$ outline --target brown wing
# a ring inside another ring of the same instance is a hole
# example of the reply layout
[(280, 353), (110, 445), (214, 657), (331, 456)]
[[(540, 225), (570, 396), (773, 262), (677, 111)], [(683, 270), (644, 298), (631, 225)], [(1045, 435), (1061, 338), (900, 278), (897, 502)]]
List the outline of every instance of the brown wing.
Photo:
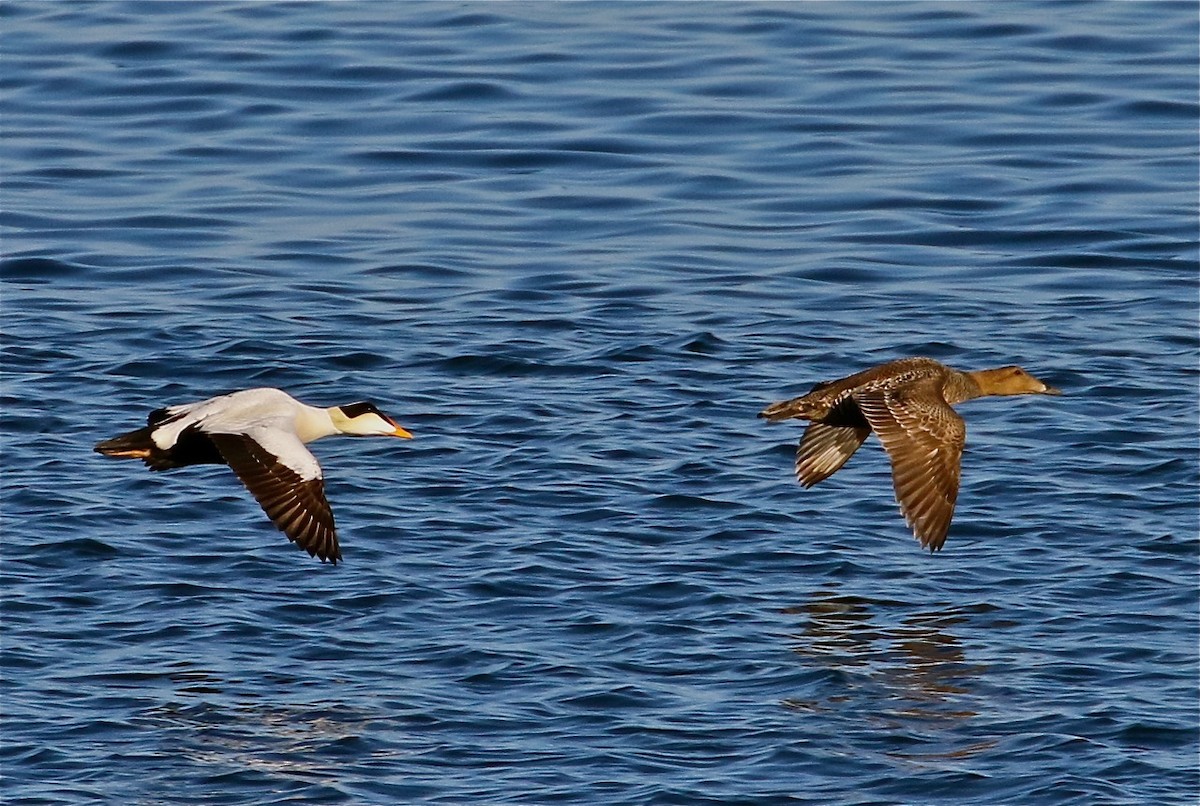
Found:
[(804, 487), (808, 488), (832, 475), (855, 453), (870, 433), (870, 428), (865, 426), (836, 426), (814, 421), (807, 427), (797, 449), (795, 467), (797, 478)]
[(208, 434), (213, 442), (238, 477), (255, 498), (272, 521), (289, 539), (313, 556), (336, 564), (341, 558), (332, 512), (324, 493), (323, 479), (319, 477), (306, 479), (249, 436), (238, 434)]
[(937, 552), (944, 544), (954, 510), (959, 486), (962, 450), (965, 442), (965, 425), (962, 419), (943, 399), (936, 381), (927, 381), (893, 389), (875, 390), (854, 395), (864, 416), (878, 435), (890, 457), (896, 496), (906, 520), (923, 547)]
[[(833, 474), (853, 455), (869, 435), (872, 429), (852, 397), (847, 396), (830, 408), (823, 418), (808, 425), (797, 449), (795, 471), (800, 482), (805, 488), (810, 487)], [(814, 388), (818, 390), (829, 384), (819, 384)]]

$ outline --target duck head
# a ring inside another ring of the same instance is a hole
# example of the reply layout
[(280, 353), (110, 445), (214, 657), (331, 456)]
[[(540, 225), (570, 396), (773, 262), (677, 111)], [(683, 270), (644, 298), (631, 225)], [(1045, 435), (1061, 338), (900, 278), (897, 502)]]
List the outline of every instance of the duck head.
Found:
[(371, 402), (357, 402), (333, 407), (327, 410), (334, 425), (340, 433), (359, 436), (392, 436), (411, 439), (412, 434), (400, 426), (392, 419), (378, 410)]
[(1061, 395), (1061, 390), (1050, 386), (1034, 377), (1018, 366), (1009, 366), (1001, 368), (982, 370), (969, 373), (979, 386), (984, 395), (1001, 396), (1031, 394)]

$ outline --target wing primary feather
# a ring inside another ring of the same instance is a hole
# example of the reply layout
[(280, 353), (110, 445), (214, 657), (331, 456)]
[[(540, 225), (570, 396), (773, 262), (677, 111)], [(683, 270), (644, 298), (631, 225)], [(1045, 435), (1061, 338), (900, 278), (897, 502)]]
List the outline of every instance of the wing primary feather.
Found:
[[(305, 478), (248, 434), (209, 434), (211, 439), (234, 472), (259, 503), (272, 522), (293, 542), (316, 558), (336, 564), (341, 558), (333, 516), (324, 493), (324, 486), (322, 477)], [(295, 444), (307, 454), (299, 438), (295, 436)]]
[(960, 475), (962, 448), (965, 441), (965, 426), (961, 418), (943, 399), (934, 382), (914, 383), (903, 390), (879, 389), (855, 393), (854, 397), (862, 413), (885, 447), (892, 466), (894, 488), (902, 513), (922, 546), (937, 552), (945, 542), (956, 501)]

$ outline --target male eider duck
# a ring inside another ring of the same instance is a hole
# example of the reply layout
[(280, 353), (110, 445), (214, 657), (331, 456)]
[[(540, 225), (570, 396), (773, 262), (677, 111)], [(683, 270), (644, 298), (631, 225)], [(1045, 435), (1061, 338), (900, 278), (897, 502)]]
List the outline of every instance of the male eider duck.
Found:
[(159, 471), (197, 464), (228, 464), (280, 531), (311, 555), (336, 564), (341, 557), (333, 516), (325, 495), (321, 468), (305, 444), (332, 435), (412, 437), (410, 433), (369, 403), (361, 402), (321, 409), (301, 403), (277, 388), (258, 388), (231, 393), (199, 402), (159, 408), (148, 415), (148, 426), (97, 444), (94, 451), (111, 457), (141, 459), (151, 470)]
[(961, 458), (965, 440), (965, 422), (950, 406), (983, 396), (1061, 393), (1016, 366), (967, 372), (957, 371), (929, 358), (914, 357), (893, 361), (836, 381), (817, 383), (807, 395), (769, 405), (758, 415), (773, 423), (793, 418), (810, 421), (798, 446), (794, 470), (801, 484), (807, 488), (831, 476), (850, 458), (873, 430), (879, 437), (890, 458), (896, 498), (906, 520), (923, 547), (937, 552), (945, 543), (959, 488)]

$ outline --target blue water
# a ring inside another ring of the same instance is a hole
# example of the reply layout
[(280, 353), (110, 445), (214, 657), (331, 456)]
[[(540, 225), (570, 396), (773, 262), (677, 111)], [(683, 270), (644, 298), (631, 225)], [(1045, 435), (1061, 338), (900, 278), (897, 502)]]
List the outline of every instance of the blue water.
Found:
[[(7, 3), (0, 5), (3, 247), (3, 649), (0, 793), (5, 804), (915, 804), (1193, 804), (1200, 795), (1198, 689), (1197, 12), (1194, 3), (913, 4)], [(754, 416), (764, 404), (885, 360), (919, 353), (966, 369), (1020, 363), (1066, 395), (971, 402), (959, 508), (944, 552), (922, 553), (896, 511), (886, 458), (873, 438), (838, 475), (806, 491), (790, 470), (800, 425), (767, 426)], [(92, 454), (93, 443), (136, 426), (152, 407), (267, 384), (324, 405), (371, 398), (417, 438), (318, 442), (346, 561), (324, 566), (288, 544), (223, 467), (158, 474)]]

